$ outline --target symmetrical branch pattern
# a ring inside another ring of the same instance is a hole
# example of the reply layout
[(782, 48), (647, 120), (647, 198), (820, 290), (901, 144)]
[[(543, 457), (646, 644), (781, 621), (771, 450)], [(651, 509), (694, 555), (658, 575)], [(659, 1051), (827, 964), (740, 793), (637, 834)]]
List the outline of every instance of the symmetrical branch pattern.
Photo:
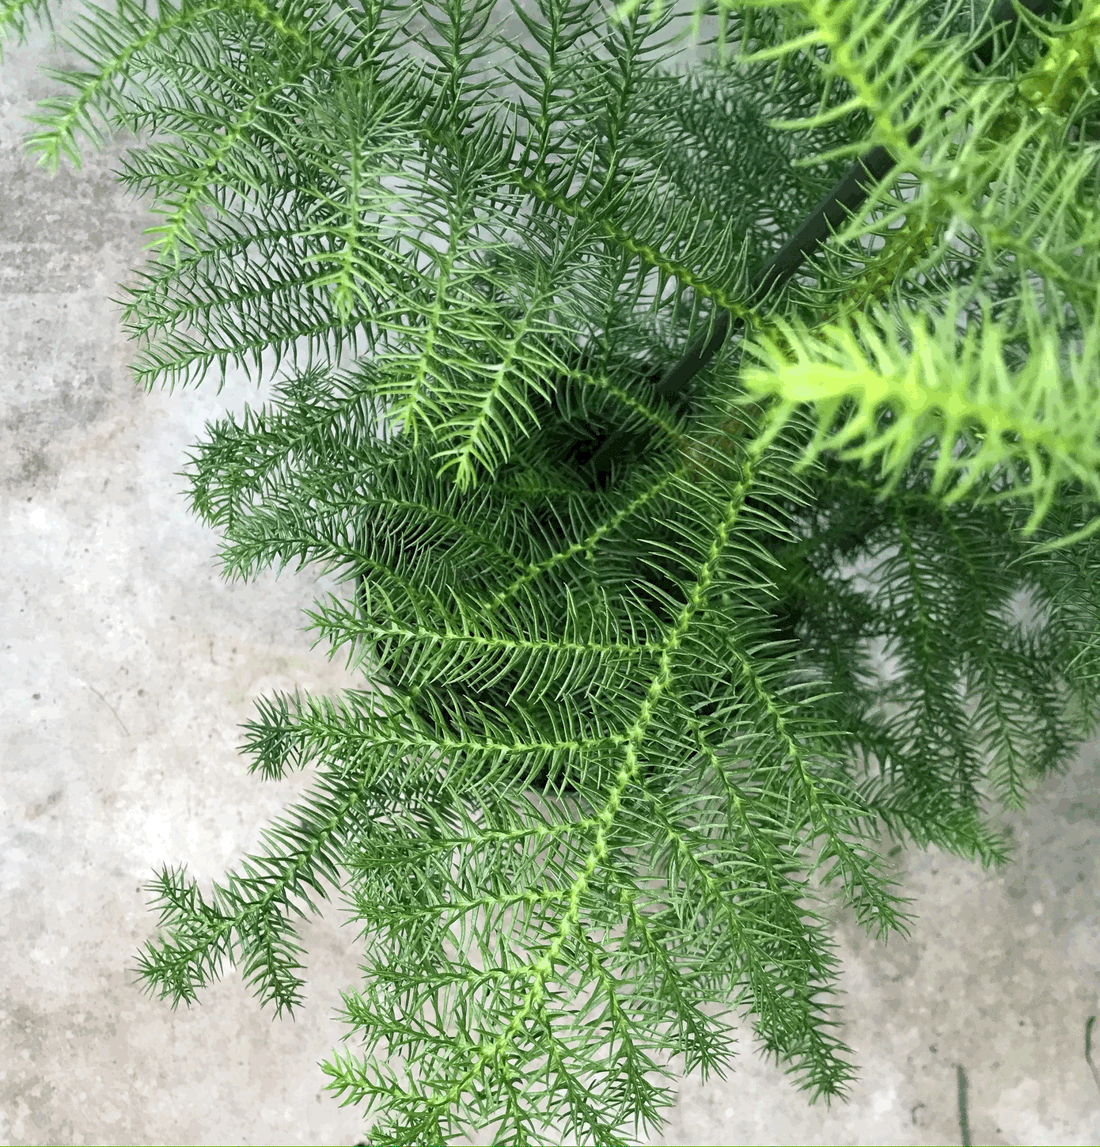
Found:
[[(345, 1018), (369, 1050), (325, 1063), (335, 1094), (382, 1109), (372, 1143), (435, 1143), (493, 1124), (499, 1142), (621, 1142), (622, 1124), (659, 1122), (670, 1093), (646, 1080), (662, 1050), (708, 1072), (732, 1061), (732, 1028), (701, 1005), (732, 1004), (813, 1099), (843, 1097), (856, 1074), (833, 1017), (837, 972), (823, 917), (805, 906), (836, 880), (861, 925), (883, 939), (909, 919), (875, 846), (879, 830), (1001, 866), (1010, 850), (981, 817), (981, 783), (1018, 806), (1030, 781), (1062, 766), (1100, 719), (1089, 681), (1099, 673), (1096, 526), (1099, 333), (1095, 2), (998, 4), (974, 24), (960, 6), (875, 0), (722, 0), (723, 28), (740, 49), (678, 76), (651, 57), (673, 15), (632, 0), (615, 20), (587, 0), (540, 0), (509, 74), (525, 96), (504, 111), (479, 63), (506, 40), (486, 31), (492, 0), (445, 0), (428, 20), (441, 40), (407, 31), (412, 6), (384, 0), (163, 0), (156, 9), (123, 0), (81, 22), (90, 71), (53, 74), (76, 94), (48, 100), (27, 145), (53, 171), (80, 131), (101, 146), (92, 118), (176, 137), (127, 156), (121, 182), (155, 197), (152, 257), (124, 305), (127, 330), (149, 341), (133, 371), (143, 386), (202, 380), (213, 367), (294, 356), (271, 405), (216, 422), (187, 461), (192, 510), (222, 534), (226, 579), (293, 561), (339, 570), (355, 591), (309, 610), (313, 629), (385, 690), (261, 699), (241, 748), (263, 778), (312, 765), (316, 786), (208, 901), (184, 872), (163, 868), (153, 885), (164, 935), (146, 946), (137, 969), (149, 990), (188, 1004), (228, 957), (278, 1014), (300, 1002), (292, 911), (339, 886), (362, 928), (364, 989), (345, 994)], [(1007, 620), (1008, 603), (1027, 585), (1049, 617), (1028, 635)], [(0, 29), (46, 14), (47, 0), (17, 1), (0, 12)], [(896, 679), (880, 680), (871, 654), (878, 641), (898, 660)], [(873, 563), (874, 592), (844, 570), (857, 556)]]

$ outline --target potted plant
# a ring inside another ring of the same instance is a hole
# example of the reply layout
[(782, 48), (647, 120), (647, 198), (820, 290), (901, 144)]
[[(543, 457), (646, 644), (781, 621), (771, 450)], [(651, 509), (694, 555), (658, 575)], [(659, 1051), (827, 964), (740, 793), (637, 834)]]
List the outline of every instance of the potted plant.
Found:
[[(540, 51), (513, 44), (524, 103), (502, 108), (476, 67), (493, 45), (486, 0), (452, 0), (414, 58), (398, 5), (185, 3), (94, 11), (93, 71), (59, 75), (77, 94), (50, 101), (27, 145), (54, 167), (94, 108), (116, 126), (174, 131), (183, 142), (128, 161), (127, 181), (156, 185), (166, 218), (144, 286), (128, 292), (127, 323), (154, 341), (135, 377), (174, 381), (307, 335), (335, 355), (354, 336), (354, 365), (294, 367), (269, 410), (219, 422), (191, 460), (192, 508), (227, 538), (225, 568), (239, 574), (295, 557), (342, 570), (355, 592), (309, 612), (321, 638), (359, 648), (387, 694), (263, 698), (242, 749), (267, 776), (312, 762), (317, 788), (270, 837), (264, 876), (232, 877), (213, 906), (166, 866), (154, 882), (165, 934), (141, 956), (147, 987), (190, 1003), (221, 955), (241, 960), (279, 1011), (297, 1002), (290, 901), (323, 879), (342, 887), (364, 928), (364, 990), (345, 995), (347, 1021), (387, 1063), (346, 1055), (324, 1065), (335, 1093), (382, 1108), (373, 1143), (433, 1143), (500, 1122), (500, 1141), (532, 1141), (535, 1120), (608, 1145), (628, 1120), (657, 1118), (650, 1050), (684, 1053), (686, 1066), (728, 1062), (727, 1025), (700, 1004), (734, 1002), (811, 1097), (842, 1097), (855, 1072), (828, 1018), (836, 967), (803, 877), (838, 883), (861, 924), (885, 937), (907, 918), (873, 847), (879, 830), (1000, 866), (1008, 844), (982, 820), (977, 784), (986, 774), (1006, 802), (1062, 762), (1096, 724), (1097, 621), (1086, 584), (1096, 561), (1098, 450), (1083, 364), (1096, 361), (1094, 6), (996, 0), (976, 26), (959, 7), (863, 0), (844, 5), (721, 0), (718, 55), (688, 74), (662, 73), (652, 57), (675, 11), (630, 0), (613, 11), (549, 0), (521, 18)], [(1036, 637), (1012, 631), (1002, 614), (1025, 585), (1049, 610)], [(889, 690), (873, 680), (867, 643), (889, 640), (903, 667)], [(856, 556), (875, 564), (877, 598), (843, 571)], [(20, 0), (0, 15), (2, 29), (49, 6)], [(974, 721), (958, 701), (963, 681), (980, 694)], [(889, 724), (875, 710), (886, 692), (902, 711)], [(639, 301), (652, 273), (661, 289), (649, 308)]]

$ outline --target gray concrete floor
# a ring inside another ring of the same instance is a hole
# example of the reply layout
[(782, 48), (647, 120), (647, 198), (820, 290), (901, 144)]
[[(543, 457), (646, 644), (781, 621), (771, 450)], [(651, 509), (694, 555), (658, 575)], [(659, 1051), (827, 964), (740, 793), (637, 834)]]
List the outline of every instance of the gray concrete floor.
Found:
[[(309, 772), (275, 784), (251, 777), (236, 746), (256, 700), (278, 690), (333, 695), (364, 680), (313, 643), (302, 611), (326, 591), (347, 591), (309, 568), (227, 585), (218, 572), (219, 537), (188, 515), (180, 470), (207, 422), (269, 394), (235, 371), (220, 396), (214, 379), (192, 389), (143, 393), (126, 371), (136, 354), (108, 297), (144, 262), (142, 229), (160, 221), (113, 181), (118, 158), (133, 140), (120, 139), (101, 155), (84, 146), (85, 168), (48, 177), (20, 149), (37, 101), (61, 91), (37, 67), (83, 66), (77, 56), (50, 48), (48, 33), (35, 32), (26, 47), (7, 45), (0, 71), (0, 547), (5, 565), (0, 587), (0, 967), (0, 1143), (352, 1144), (366, 1131), (362, 1108), (337, 1106), (318, 1064), (343, 1045), (339, 991), (360, 985), (359, 948), (340, 897), (333, 894), (320, 917), (301, 922), (306, 1001), (292, 1019), (274, 1021), (229, 966), (189, 1010), (142, 994), (129, 971), (157, 923), (142, 887), (160, 865), (185, 865), (204, 892), (262, 846), (261, 830), (311, 787)], [(843, 970), (842, 1031), (863, 1071), (850, 1104), (811, 1107), (776, 1065), (758, 1056), (747, 1027), (727, 1079), (683, 1077), (666, 1126), (650, 1143), (957, 1143), (956, 1064), (969, 1075), (969, 1123), (974, 1143), (1087, 1144), (1100, 1142), (1100, 1093), (1082, 1054), (1085, 1018), (1100, 1011), (1100, 783), (1095, 740), (1083, 747), (1066, 777), (1039, 785), (1026, 812), (992, 816), (1015, 832), (1016, 861), (1000, 875), (937, 852), (904, 852), (894, 861), (917, 918), (910, 939), (870, 940), (840, 908), (832, 912)], [(55, 9), (60, 30), (82, 6), (68, 3)]]

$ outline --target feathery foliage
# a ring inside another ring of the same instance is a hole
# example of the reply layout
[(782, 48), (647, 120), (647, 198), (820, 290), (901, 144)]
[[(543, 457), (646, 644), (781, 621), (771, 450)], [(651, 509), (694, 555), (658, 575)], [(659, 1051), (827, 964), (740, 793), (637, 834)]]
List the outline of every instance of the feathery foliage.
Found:
[[(659, 1124), (671, 1092), (648, 1081), (663, 1050), (708, 1073), (732, 1061), (731, 1026), (701, 1010), (709, 1002), (752, 1016), (755, 1033), (813, 1099), (844, 1097), (856, 1073), (834, 1028), (836, 965), (823, 917), (803, 905), (836, 880), (862, 927), (884, 939), (908, 920), (875, 846), (881, 831), (996, 866), (1009, 861), (1008, 843), (982, 820), (980, 784), (1020, 808), (1028, 783), (1064, 766), (1099, 718), (1088, 684), (1100, 671), (1098, 384), (1097, 0), (1000, 6), (1015, 30), (988, 40), (989, 4), (840, 0), (721, 0), (719, 50), (687, 73), (660, 68), (676, 5), (540, 0), (508, 70), (478, 67), (495, 44), (490, 0), (445, 0), (424, 11), (439, 39), (405, 29), (415, 6), (382, 0), (179, 0), (150, 7), (119, 0), (116, 12), (90, 7), (78, 29), (89, 71), (48, 73), (76, 94), (46, 101), (26, 144), (54, 172), (62, 151), (79, 167), (76, 132), (104, 145), (92, 118), (176, 137), (128, 154), (120, 180), (163, 213), (140, 289), (127, 289), (126, 330), (150, 341), (133, 371), (143, 386), (195, 382), (228, 365), (309, 344), (267, 406), (216, 423), (190, 459), (191, 508), (224, 535), (224, 577), (243, 578), (274, 562), (338, 569), (354, 590), (308, 611), (315, 630), (385, 691), (348, 690), (338, 699), (281, 695), (260, 701), (242, 748), (263, 778), (313, 765), (317, 784), (209, 903), (185, 874), (164, 868), (153, 885), (165, 937), (146, 945), (138, 971), (174, 1008), (233, 961), (277, 1016), (300, 1001), (292, 910), (338, 886), (362, 928), (364, 988), (345, 994), (345, 1019), (367, 1048), (323, 1064), (335, 1094), (380, 1109), (373, 1144), (433, 1143), (495, 1125), (498, 1142), (619, 1142), (623, 1123)], [(896, 162), (786, 289), (754, 296), (749, 279), (859, 157), (877, 145)], [(690, 343), (738, 319), (746, 328), (674, 395), (657, 388)], [(48, 0), (8, 0), (0, 30), (48, 16)], [(1008, 613), (1025, 588), (1045, 616), (1027, 632)], [(876, 644), (899, 659), (892, 682), (875, 672)], [(495, 94), (508, 74), (526, 98), (505, 108)], [(621, 443), (605, 470), (592, 462), (614, 431)], [(848, 568), (857, 558), (874, 564), (865, 585)]]

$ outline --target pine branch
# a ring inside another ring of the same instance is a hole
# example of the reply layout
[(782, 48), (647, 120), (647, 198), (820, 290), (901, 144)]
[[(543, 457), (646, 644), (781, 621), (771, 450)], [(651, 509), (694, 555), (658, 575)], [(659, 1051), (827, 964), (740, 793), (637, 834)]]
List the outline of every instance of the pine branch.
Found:
[[(164, 867), (155, 882), (163, 933), (138, 965), (147, 989), (188, 1004), (228, 957), (278, 1014), (299, 1002), (292, 914), (328, 885), (342, 888), (364, 928), (364, 990), (347, 995), (345, 1018), (368, 1052), (323, 1064), (335, 1094), (384, 1108), (372, 1142), (433, 1143), (498, 1122), (500, 1141), (541, 1142), (540, 1125), (615, 1144), (624, 1121), (657, 1121), (670, 1093), (649, 1083), (653, 1052), (684, 1053), (687, 1071), (731, 1061), (731, 1028), (702, 1005), (731, 1003), (812, 1098), (844, 1098), (856, 1072), (833, 1017), (838, 968), (821, 917), (804, 906), (837, 883), (861, 926), (883, 938), (910, 919), (874, 847), (880, 819), (891, 834), (1000, 866), (1010, 848), (981, 816), (980, 782), (1018, 805), (1030, 780), (1059, 768), (1100, 717), (1091, 682), (1100, 672), (1099, 542), (1087, 535), (1098, 494), (1095, 398), (1083, 366), (1099, 355), (1094, 52), (1100, 14), (1090, 0), (1061, 28), (997, 2), (990, 32), (965, 32), (956, 11), (927, 36), (917, 28), (928, 4), (762, 0), (739, 14), (742, 71), (716, 65), (708, 97), (688, 77), (652, 76), (645, 48), (668, 22), (629, 17), (599, 55), (582, 42), (597, 29), (592, 5), (554, 0), (526, 27), (539, 50), (518, 46), (525, 103), (502, 119), (481, 105), (489, 0), (449, 1), (435, 68), (405, 57), (397, 5), (337, 3), (321, 25), (312, 6), (181, 2), (151, 15), (132, 3), (87, 19), (93, 71), (58, 75), (76, 94), (52, 101), (27, 145), (54, 166), (97, 110), (114, 126), (170, 128), (181, 141), (128, 157), (123, 183), (155, 191), (166, 220), (124, 319), (152, 344), (134, 376), (162, 382), (287, 350), (306, 337), (312, 353), (262, 409), (217, 422), (189, 460), (193, 510), (222, 533), (226, 578), (291, 561), (344, 571), (356, 592), (307, 612), (321, 639), (350, 647), (391, 692), (263, 698), (241, 749), (263, 778), (310, 765), (316, 784), (207, 904), (187, 875)], [(760, 366), (694, 400), (689, 385), (739, 322), (751, 321)], [(743, 290), (730, 272), (768, 245), (759, 206), (799, 227)], [(808, 319), (759, 315), (816, 251), (820, 287), (789, 292)], [(1023, 635), (1005, 619), (1026, 580), (1052, 619)], [(716, 319), (688, 340), (680, 294), (710, 300)], [(903, 164), (919, 181), (914, 202), (889, 201), (889, 176)], [(883, 640), (901, 667), (883, 682), (869, 650)], [(873, 559), (874, 593), (843, 570), (855, 556)], [(689, 349), (681, 358), (658, 333), (658, 312)], [(862, 237), (882, 239), (884, 254), (857, 267)], [(654, 271), (661, 288), (642, 329), (641, 298)], [(959, 347), (963, 300), (984, 308)], [(960, 255), (947, 238), (966, 226), (977, 240)], [(44, 6), (16, 1), (0, 27)], [(1079, 330), (1083, 355), (1059, 354)], [(794, 119), (765, 121), (767, 101)]]
[[(860, 156), (815, 207), (788, 240), (753, 277), (742, 312), (732, 321), (729, 311), (720, 308), (711, 331), (698, 335), (678, 362), (667, 370), (656, 386), (655, 397), (674, 405), (693, 379), (709, 363), (731, 333), (772, 296), (776, 295), (831, 235), (866, 203), (870, 187), (883, 181), (895, 167), (898, 160), (879, 144)], [(978, 63), (990, 68), (997, 44), (1008, 38), (1010, 46), (1018, 26), (1018, 4), (1038, 15), (1044, 15), (1054, 5), (1051, 0), (998, 0), (987, 19), (981, 41), (972, 51)], [(601, 476), (610, 472), (613, 460), (624, 448), (625, 431), (618, 430), (606, 439), (587, 463)], [(916, 124), (906, 135), (910, 148), (921, 140), (924, 128)]]

